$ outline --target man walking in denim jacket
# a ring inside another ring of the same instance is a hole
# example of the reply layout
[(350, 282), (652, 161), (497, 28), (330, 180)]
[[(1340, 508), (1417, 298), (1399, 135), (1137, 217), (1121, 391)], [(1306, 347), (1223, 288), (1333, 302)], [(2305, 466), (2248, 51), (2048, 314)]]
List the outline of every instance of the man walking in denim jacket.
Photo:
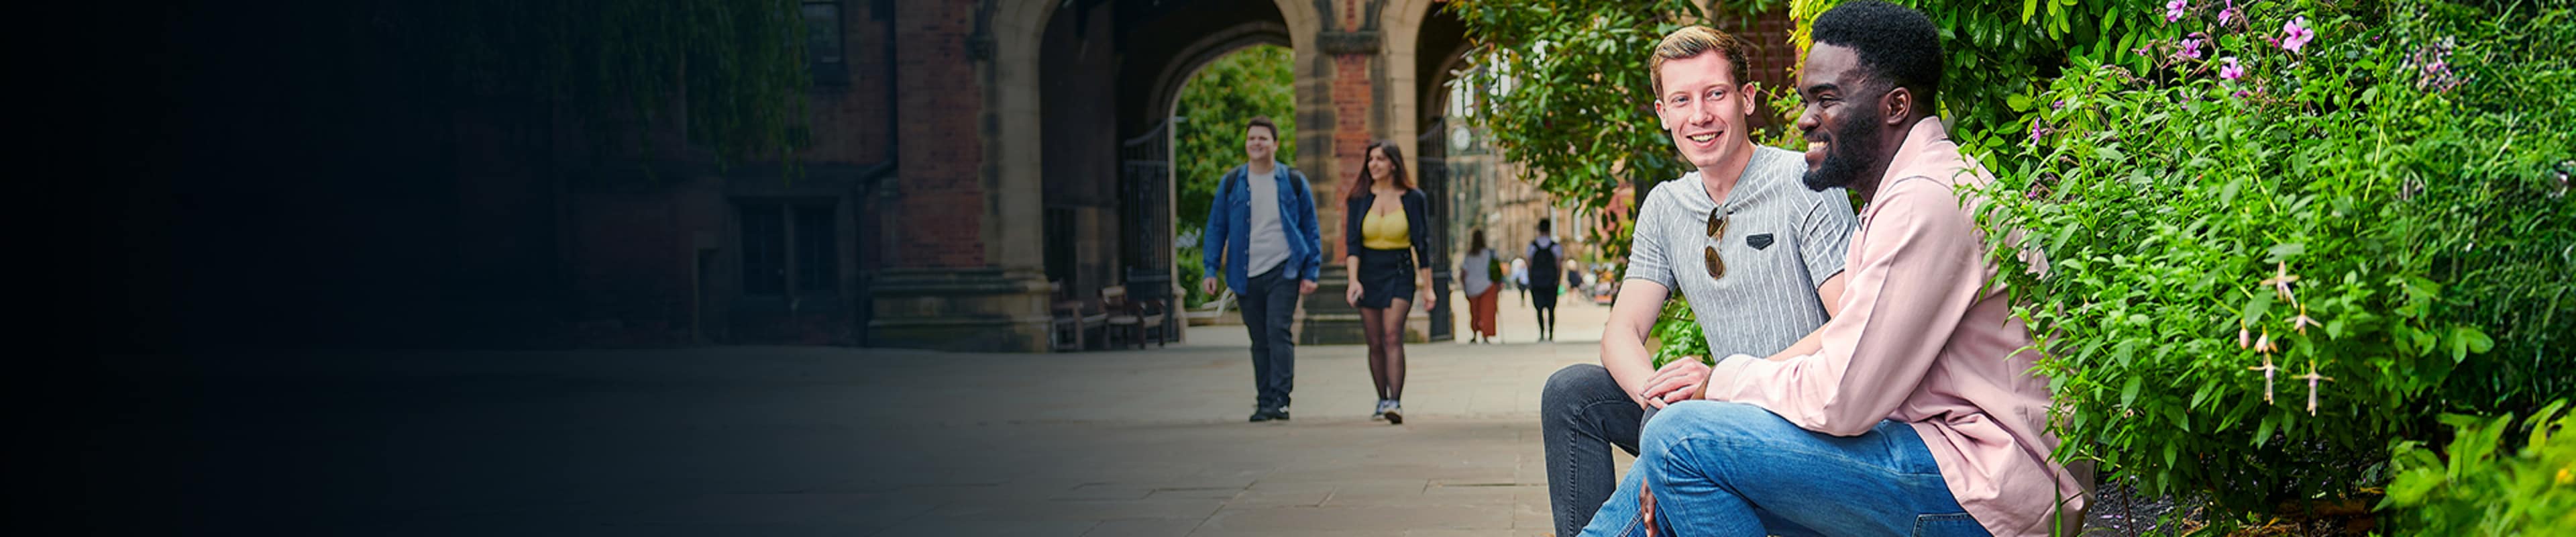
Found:
[(1257, 396), (1256, 410), (1248, 420), (1252, 422), (1289, 419), (1288, 406), (1295, 371), (1294, 346), (1290, 326), (1299, 297), (1315, 290), (1322, 259), (1315, 206), (1306, 176), (1275, 161), (1277, 129), (1267, 117), (1255, 117), (1246, 127), (1247, 164), (1232, 169), (1221, 182), (1203, 233), (1203, 291), (1217, 295), (1222, 263), (1222, 283), (1239, 295), (1242, 317), (1251, 338)]

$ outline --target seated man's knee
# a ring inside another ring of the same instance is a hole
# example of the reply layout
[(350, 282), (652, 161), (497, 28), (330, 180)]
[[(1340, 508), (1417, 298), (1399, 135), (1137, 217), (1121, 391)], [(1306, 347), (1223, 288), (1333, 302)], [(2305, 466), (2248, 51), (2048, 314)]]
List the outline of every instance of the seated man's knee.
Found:
[(1604, 366), (1580, 363), (1567, 366), (1554, 373), (1546, 382), (1542, 395), (1542, 404), (1550, 408), (1565, 404), (1579, 404), (1598, 397), (1602, 392), (1624, 394)]
[(1752, 404), (1722, 401), (1695, 400), (1681, 402), (1662, 409), (1644, 428), (1641, 434), (1641, 449), (1660, 450), (1681, 439), (1758, 435), (1785, 423), (1782, 419), (1763, 408)]

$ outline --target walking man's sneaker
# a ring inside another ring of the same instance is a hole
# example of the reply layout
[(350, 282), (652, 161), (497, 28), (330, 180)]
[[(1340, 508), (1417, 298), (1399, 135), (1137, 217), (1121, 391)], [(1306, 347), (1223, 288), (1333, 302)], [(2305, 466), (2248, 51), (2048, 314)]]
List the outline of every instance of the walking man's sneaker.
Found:
[(1274, 419), (1271, 409), (1264, 408), (1260, 408), (1250, 415), (1248, 422), (1264, 422)]

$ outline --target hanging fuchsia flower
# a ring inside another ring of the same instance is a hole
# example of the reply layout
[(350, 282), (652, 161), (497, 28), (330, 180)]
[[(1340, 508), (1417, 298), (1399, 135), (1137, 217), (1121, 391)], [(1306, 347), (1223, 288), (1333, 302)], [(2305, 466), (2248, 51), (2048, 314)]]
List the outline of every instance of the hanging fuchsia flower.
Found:
[(2286, 23), (2283, 29), (2285, 36), (2282, 42), (2283, 48), (2293, 52), (2299, 52), (2304, 45), (2314, 38), (2314, 32), (2304, 25), (2305, 20), (2302, 15)]
[(2219, 71), (2219, 75), (2222, 79), (2231, 80), (2235, 80), (2244, 76), (2244, 70), (2238, 63), (2236, 58), (2231, 56), (2220, 59), (2223, 64)]
[(2181, 55), (2187, 57), (2194, 59), (2198, 59), (2202, 58), (2202, 53), (2198, 50), (2203, 41), (2200, 39), (2185, 39), (2181, 41)]
[(2168, 22), (2178, 21), (2189, 8), (2188, 0), (2170, 0), (2166, 5), (2167, 11), (2165, 17)]

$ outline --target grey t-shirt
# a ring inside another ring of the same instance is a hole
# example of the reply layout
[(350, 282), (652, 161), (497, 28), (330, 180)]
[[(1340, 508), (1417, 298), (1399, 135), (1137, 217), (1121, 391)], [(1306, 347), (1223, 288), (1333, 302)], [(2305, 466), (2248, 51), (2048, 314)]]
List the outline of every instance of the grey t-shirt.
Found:
[[(1821, 283), (1842, 271), (1856, 220), (1845, 190), (1810, 191), (1800, 180), (1806, 168), (1801, 154), (1760, 145), (1723, 205), (1729, 221), (1722, 238), (1710, 239), (1706, 221), (1721, 204), (1710, 198), (1697, 171), (1655, 186), (1638, 214), (1626, 278), (1653, 282), (1678, 292), (1690, 305), (1715, 356), (1744, 353), (1763, 357), (1784, 349), (1823, 324), (1828, 315), (1816, 292)], [(1711, 278), (1705, 267), (1704, 247), (1717, 246), (1726, 271), (1721, 278)]]
[[(1291, 257), (1283, 225), (1277, 175), (1283, 172), (1284, 166), (1273, 161), (1271, 174), (1254, 174), (1246, 167), (1246, 184), (1249, 190), (1249, 225), (1247, 253), (1246, 277), (1262, 275)], [(1292, 275), (1289, 280), (1298, 279)]]

